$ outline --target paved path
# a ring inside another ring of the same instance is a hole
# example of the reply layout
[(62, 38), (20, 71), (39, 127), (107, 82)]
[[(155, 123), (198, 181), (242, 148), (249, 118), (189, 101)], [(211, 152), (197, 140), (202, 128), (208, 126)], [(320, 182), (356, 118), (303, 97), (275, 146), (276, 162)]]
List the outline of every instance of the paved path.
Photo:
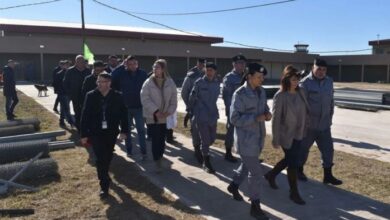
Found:
[[(148, 160), (144, 162), (137, 160), (140, 156), (136, 149), (133, 158), (127, 159), (122, 145), (117, 146), (116, 154), (120, 156), (117, 159), (134, 161), (151, 181), (158, 186), (171, 193), (190, 207), (198, 210), (205, 217), (209, 219), (237, 220), (254, 219), (249, 217), (249, 203), (247, 199), (247, 187), (245, 183), (239, 188), (245, 195), (245, 202), (234, 201), (227, 192), (226, 188), (231, 179), (232, 170), (239, 165), (228, 163), (223, 160), (223, 153), (220, 149), (212, 148), (211, 152), (213, 164), (217, 171), (216, 175), (207, 174), (198, 166), (193, 156), (193, 152), (191, 148), (191, 140), (179, 134), (175, 134), (178, 144), (167, 146), (164, 162), (164, 171), (160, 174), (155, 173), (150, 150), (150, 143), (148, 143)], [(300, 190), (303, 198), (307, 201), (307, 206), (294, 205), (288, 198), (288, 188), (285, 173), (278, 177), (279, 190), (272, 190), (262, 179), (262, 206), (272, 219), (307, 219), (311, 220), (334, 219), (372, 219), (379, 220), (390, 219), (390, 205), (378, 202), (373, 200), (335, 187), (325, 186), (321, 183), (311, 180), (306, 183), (299, 183)], [(32, 86), (18, 86), (19, 90), (32, 97), (49, 110), (52, 110), (53, 96), (38, 98)], [(265, 173), (270, 168), (266, 164), (261, 166)]]

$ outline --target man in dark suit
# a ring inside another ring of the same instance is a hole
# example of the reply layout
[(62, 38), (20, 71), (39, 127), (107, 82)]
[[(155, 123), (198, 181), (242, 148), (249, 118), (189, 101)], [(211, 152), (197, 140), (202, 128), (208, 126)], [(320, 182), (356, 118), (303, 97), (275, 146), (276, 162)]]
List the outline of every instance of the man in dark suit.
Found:
[(5, 67), (4, 66), (3, 73), (3, 83), (4, 81), (3, 93), (6, 98), (6, 103), (5, 105), (7, 120), (14, 120), (15, 116), (13, 112), (15, 107), (19, 101), (16, 91), (15, 72), (14, 73), (15, 65), (16, 65), (15, 61), (10, 59)]
[[(119, 140), (125, 140), (129, 130), (127, 114), (127, 110), (124, 104), (122, 96), (120, 92), (111, 89), (111, 75), (107, 73), (101, 73), (97, 79), (97, 88), (87, 93), (82, 112), (81, 121), (81, 128), (80, 132), (81, 138), (81, 142), (84, 146), (90, 143), (96, 156), (96, 166), (101, 189), (100, 196), (102, 199), (107, 198), (109, 187), (111, 180), (108, 173), (110, 163), (112, 159), (115, 144), (118, 134), (120, 133)], [(119, 131), (119, 126), (120, 124), (121, 131)]]

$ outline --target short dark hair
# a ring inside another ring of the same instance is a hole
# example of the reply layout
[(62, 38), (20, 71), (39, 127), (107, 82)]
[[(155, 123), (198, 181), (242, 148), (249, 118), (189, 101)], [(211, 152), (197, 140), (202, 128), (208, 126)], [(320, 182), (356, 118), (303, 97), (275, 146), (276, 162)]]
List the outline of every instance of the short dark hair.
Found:
[(135, 56), (133, 55), (129, 55), (126, 59), (127, 61), (130, 60), (137, 60)]
[(100, 60), (96, 60), (93, 64), (94, 69), (96, 67), (105, 67), (105, 66), (104, 62)]
[(326, 61), (318, 58), (314, 60), (313, 64), (317, 66), (326, 67), (327, 67), (327, 65)]
[(101, 77), (105, 79), (111, 80), (112, 76), (111, 78), (111, 74), (108, 73), (104, 71), (104, 72), (101, 73), (97, 76), (100, 77)]
[[(282, 73), (281, 82), (281, 90), (283, 91), (287, 91), (289, 90), (291, 86), (290, 79), (295, 76), (296, 77), (299, 79), (301, 78), (301, 74), (300, 73), (296, 68), (291, 65), (287, 65), (284, 69)], [(299, 89), (298, 87), (297, 89)]]

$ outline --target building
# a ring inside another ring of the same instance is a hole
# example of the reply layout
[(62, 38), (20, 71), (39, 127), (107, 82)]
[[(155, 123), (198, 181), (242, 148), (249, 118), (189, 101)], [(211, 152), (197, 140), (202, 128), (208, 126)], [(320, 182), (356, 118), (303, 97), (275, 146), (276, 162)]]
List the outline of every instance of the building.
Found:
[[(310, 54), (307, 49), (308, 45), (304, 44), (295, 45), (296, 52), (273, 52), (256, 49), (217, 46), (224, 41), (222, 37), (210, 36), (198, 33), (187, 33), (171, 30), (98, 25), (87, 24), (84, 32), (80, 24), (39, 21), (0, 19), (0, 65), (5, 64), (8, 59), (12, 58), (19, 62), (16, 72), (17, 80), (50, 82), (52, 69), (57, 65), (59, 60), (64, 59), (74, 60), (76, 54), (82, 54), (83, 36), (90, 49), (94, 54), (96, 59), (107, 60), (108, 55), (114, 54), (122, 58), (130, 54), (137, 56), (142, 69), (150, 71), (154, 61), (159, 58), (167, 59), (169, 71), (175, 80), (180, 84), (189, 68), (195, 65), (197, 58), (204, 57), (218, 65), (218, 71), (222, 76), (232, 69), (231, 57), (242, 53), (252, 62), (261, 62), (268, 69), (270, 81), (279, 81), (282, 70), (286, 65), (291, 64), (300, 69), (309, 70), (314, 59), (320, 56), (316, 54)], [(361, 56), (327, 56), (321, 57), (330, 63), (329, 74), (334, 77), (335, 81), (368, 81), (372, 82), (381, 81), (389, 82), (389, 73), (390, 55), (363, 55)]]
[(372, 54), (376, 54), (377, 55), (382, 54), (386, 54), (390, 55), (390, 39), (386, 39), (380, 40), (379, 39), (374, 41), (369, 41), (369, 45), (372, 46)]

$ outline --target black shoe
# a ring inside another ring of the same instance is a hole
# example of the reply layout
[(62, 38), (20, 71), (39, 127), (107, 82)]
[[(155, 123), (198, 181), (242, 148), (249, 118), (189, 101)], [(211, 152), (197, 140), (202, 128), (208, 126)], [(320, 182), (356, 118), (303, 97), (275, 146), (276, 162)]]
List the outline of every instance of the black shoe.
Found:
[(65, 127), (66, 126), (64, 121), (62, 119), (59, 123), (60, 128), (61, 127)]
[(56, 114), (60, 114), (60, 113), (57, 109), (53, 109), (53, 110)]
[(240, 194), (238, 190), (238, 185), (236, 184), (232, 181), (227, 188), (228, 192), (229, 192), (233, 195), (233, 199), (239, 201), (243, 201), (243, 197)]
[(274, 175), (273, 176), (271, 172), (272, 170), (268, 172), (264, 175), (264, 177), (268, 182), (271, 188), (274, 189), (278, 189), (278, 187), (275, 180), (275, 176)]
[(7, 116), (7, 120), (11, 121), (16, 119), (12, 116)]
[(295, 203), (301, 205), (305, 205), (306, 203), (300, 196), (298, 192), (290, 191), (290, 195), (289, 198)]
[(17, 116), (16, 115), (12, 113), (11, 115), (13, 118), (17, 118)]
[(332, 169), (331, 167), (329, 168), (324, 168), (324, 175), (323, 182), (324, 184), (341, 185), (343, 182), (340, 180), (334, 177), (332, 173)]
[(262, 210), (260, 206), (260, 204), (259, 200), (256, 200), (251, 202), (250, 215), (258, 220), (267, 220), (269, 219)]
[(109, 194), (108, 191), (102, 190), (101, 190), (99, 194), (100, 199), (104, 199), (108, 198)]
[(207, 156), (203, 157), (204, 161), (203, 165), (203, 169), (208, 173), (213, 174), (215, 173), (215, 171), (212, 166), (210, 162), (210, 156)]
[(297, 171), (297, 176), (298, 180), (305, 182), (309, 181), (308, 180), (307, 176), (305, 175), (303, 171), (303, 167), (299, 167)]
[(226, 153), (225, 156), (225, 160), (226, 160), (232, 163), (236, 163), (238, 161), (237, 158), (236, 158), (230, 153)]

